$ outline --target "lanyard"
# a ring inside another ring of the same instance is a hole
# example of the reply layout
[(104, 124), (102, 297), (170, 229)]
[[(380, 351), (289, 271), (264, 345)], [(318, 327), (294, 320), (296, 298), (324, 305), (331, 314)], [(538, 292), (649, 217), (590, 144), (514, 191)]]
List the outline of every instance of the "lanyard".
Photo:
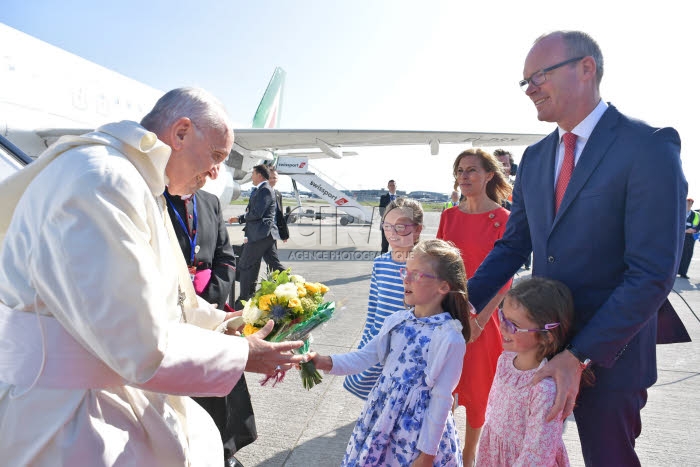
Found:
[(175, 207), (168, 192), (165, 190), (164, 195), (176, 216), (177, 219), (180, 225), (190, 242), (191, 252), (189, 265), (194, 265), (198, 234), (197, 227), (197, 207), (196, 196), (192, 194), (193, 208), (193, 225), (194, 237), (191, 237), (187, 225), (183, 220), (180, 214)]

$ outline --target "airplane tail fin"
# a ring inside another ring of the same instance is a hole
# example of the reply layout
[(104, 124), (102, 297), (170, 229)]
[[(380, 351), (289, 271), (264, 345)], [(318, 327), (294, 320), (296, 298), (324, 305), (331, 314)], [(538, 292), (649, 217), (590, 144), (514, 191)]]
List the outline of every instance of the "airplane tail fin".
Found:
[(286, 77), (286, 73), (282, 68), (278, 67), (274, 71), (272, 77), (269, 82), (266, 90), (261, 100), (253, 119), (252, 128), (274, 128), (278, 127), (280, 122), (284, 83)]

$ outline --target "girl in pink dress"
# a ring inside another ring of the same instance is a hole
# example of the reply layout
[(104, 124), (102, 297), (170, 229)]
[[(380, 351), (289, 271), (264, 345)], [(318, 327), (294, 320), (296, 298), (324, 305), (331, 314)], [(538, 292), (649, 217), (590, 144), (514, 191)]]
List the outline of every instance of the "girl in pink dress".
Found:
[(572, 297), (568, 288), (560, 282), (538, 277), (534, 277), (519, 282), (509, 291), (499, 312), (500, 326), (504, 350), (498, 361), (495, 378), (489, 395), (485, 424), (479, 444), (477, 459), (477, 466), (532, 466), (545, 467), (570, 465), (562, 437), (563, 421), (560, 416), (548, 423), (544, 420), (554, 402), (557, 388), (552, 378), (547, 378), (532, 387), (530, 382), (537, 370), (546, 364), (547, 360), (563, 349), (569, 337), (574, 310)]

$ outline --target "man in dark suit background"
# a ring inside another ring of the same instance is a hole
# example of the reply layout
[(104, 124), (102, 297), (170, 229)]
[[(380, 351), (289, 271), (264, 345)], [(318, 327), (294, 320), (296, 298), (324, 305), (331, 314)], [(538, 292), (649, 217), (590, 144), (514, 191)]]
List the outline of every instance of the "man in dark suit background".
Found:
[(237, 303), (239, 308), (243, 308), (239, 301), (248, 299), (254, 294), (257, 277), (259, 273), (261, 260), (265, 257), (268, 265), (275, 270), (283, 270), (284, 268), (280, 262), (277, 253), (275, 236), (279, 234), (275, 219), (277, 206), (273, 190), (269, 183), (270, 173), (268, 167), (264, 165), (258, 165), (253, 168), (252, 181), (254, 185), (245, 214), (239, 217), (239, 222), (246, 224), (244, 228), (245, 235), (243, 248), (238, 264), (238, 270), (240, 274), (240, 293)]
[(685, 226), (685, 231), (682, 254), (679, 266), (678, 273), (682, 279), (689, 279), (687, 274), (694, 251), (694, 245), (696, 240), (696, 236), (700, 228), (700, 214), (692, 209), (694, 200), (688, 197), (687, 202), (687, 212)]
[[(666, 298), (674, 283), (682, 244), (687, 184), (680, 165), (680, 138), (673, 128), (658, 129), (627, 117), (601, 99), (599, 87), (603, 72), (603, 59), (599, 46), (586, 33), (558, 31), (538, 38), (525, 60), (522, 87), (535, 105), (539, 120), (557, 123), (558, 129), (525, 151), (515, 181), (512, 210), (505, 233), (468, 283), (470, 302), (480, 311), (533, 251), (533, 275), (560, 280), (570, 287), (575, 303), (574, 335), (568, 347), (539, 370), (533, 383), (551, 375), (557, 384), (556, 402), (546, 417), (551, 420), (562, 411), (564, 418), (574, 411), (586, 465), (640, 466), (634, 447), (641, 430), (641, 410), (647, 400), (647, 390), (656, 380), (657, 317), (662, 306), (668, 311)], [(554, 191), (566, 158), (573, 169), (557, 210)], [(579, 389), (582, 367), (591, 364), (596, 377), (595, 386)], [(573, 151), (564, 149), (567, 131), (576, 135)]]
[[(279, 239), (286, 243), (289, 238), (289, 232), (283, 208), (283, 201), (282, 194), (275, 188), (279, 176), (276, 168), (270, 166), (269, 170), (270, 174), (269, 184), (273, 188), (276, 204), (276, 208), (275, 221), (278, 229)], [(264, 259), (267, 263), (267, 258)]]
[[(379, 209), (380, 217), (383, 218), (386, 208), (390, 203), (396, 199), (396, 184), (394, 180), (389, 180), (387, 187), (389, 192), (380, 196)], [(388, 241), (385, 236), (384, 231), (381, 227), (380, 229), (381, 235), (381, 254), (388, 252), (389, 246)]]
[[(197, 294), (209, 303), (216, 304), (219, 309), (223, 309), (235, 277), (235, 259), (223, 217), (219, 199), (214, 195), (198, 189), (193, 195), (180, 196), (170, 195), (166, 188), (165, 195), (168, 205), (168, 210), (179, 244), (191, 273)], [(230, 393), (224, 397), (193, 397), (209, 414), (217, 425), (224, 445), (224, 460), (228, 466), (241, 466), (234, 456), (236, 451), (254, 441), (257, 436), (253, 409), (244, 375), (243, 374)]]

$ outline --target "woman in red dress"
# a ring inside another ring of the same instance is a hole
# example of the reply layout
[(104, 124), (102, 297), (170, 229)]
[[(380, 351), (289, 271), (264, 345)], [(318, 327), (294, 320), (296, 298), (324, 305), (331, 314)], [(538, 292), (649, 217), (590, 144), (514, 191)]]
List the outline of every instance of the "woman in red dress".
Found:
[[(458, 155), (453, 165), (455, 185), (460, 187), (463, 198), (458, 206), (444, 211), (441, 216), (437, 237), (454, 243), (460, 249), (468, 279), (472, 276), (493, 247), (494, 243), (503, 236), (509, 212), (501, 206), (501, 201), (509, 196), (512, 188), (501, 172), (500, 163), (490, 154), (480, 149), (470, 149)], [(456, 390), (457, 404), (466, 407), (467, 420), (463, 454), (464, 466), (472, 466), (475, 459), (478, 441), (485, 421), (485, 410), (498, 359), (502, 351), (502, 342), (496, 310), (511, 285), (511, 279), (477, 317), (471, 316), (471, 338), (466, 351), (461, 378)]]

